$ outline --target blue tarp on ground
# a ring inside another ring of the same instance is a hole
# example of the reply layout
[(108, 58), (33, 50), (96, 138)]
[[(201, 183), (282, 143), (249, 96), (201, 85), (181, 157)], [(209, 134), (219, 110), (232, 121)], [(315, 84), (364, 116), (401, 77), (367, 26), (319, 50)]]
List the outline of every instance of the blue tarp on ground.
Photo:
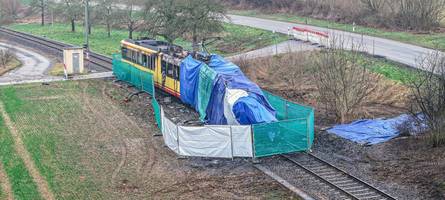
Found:
[[(398, 136), (401, 132), (396, 128), (402, 124), (407, 125), (412, 134), (419, 133), (426, 129), (426, 125), (422, 124), (420, 125), (415, 121), (411, 115), (404, 114), (395, 118), (387, 119), (373, 119), (359, 120), (354, 122), (350, 124), (337, 125), (327, 131), (330, 133), (335, 134), (346, 139), (362, 144), (369, 144), (371, 145), (380, 143), (385, 142)], [(417, 118), (421, 118), (420, 114)]]
[(198, 98), (198, 86), (199, 74), (201, 67), (206, 64), (204, 63), (194, 59), (192, 56), (188, 56), (181, 62), (180, 67), (180, 92), (181, 100), (185, 103), (190, 105), (196, 109), (197, 110), (199, 109), (197, 100)]

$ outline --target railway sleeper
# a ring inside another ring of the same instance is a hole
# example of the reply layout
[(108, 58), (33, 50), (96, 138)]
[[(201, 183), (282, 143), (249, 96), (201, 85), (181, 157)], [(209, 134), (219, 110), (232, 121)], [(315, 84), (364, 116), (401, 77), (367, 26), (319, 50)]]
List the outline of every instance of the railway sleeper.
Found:
[(343, 183), (347, 183), (351, 182), (352, 184), (352, 181), (350, 180), (343, 180), (339, 181), (329, 181), (332, 183), (336, 185), (337, 187), (337, 184)]
[(353, 183), (343, 184), (339, 184), (338, 186), (343, 188), (349, 186), (357, 186), (364, 187), (362, 185), (356, 182), (351, 182)]
[(365, 189), (353, 190), (346, 190), (350, 193), (361, 193), (365, 191), (370, 191), (370, 189), (368, 188), (363, 188)]
[(350, 187), (345, 187), (339, 186), (341, 187), (345, 190), (349, 190), (347, 191), (361, 188), (366, 188), (364, 186), (360, 185), (356, 186)]
[(354, 195), (361, 198), (361, 197), (365, 198), (366, 197), (374, 196), (378, 196), (375, 192), (371, 191), (366, 193), (362, 193), (354, 194)]

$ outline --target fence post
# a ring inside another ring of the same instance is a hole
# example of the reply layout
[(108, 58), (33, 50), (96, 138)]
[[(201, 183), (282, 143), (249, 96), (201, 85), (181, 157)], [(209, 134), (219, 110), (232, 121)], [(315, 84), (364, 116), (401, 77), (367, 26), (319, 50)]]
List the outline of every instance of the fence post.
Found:
[(253, 125), (250, 125), (251, 132), (251, 136), (252, 150), (252, 161), (253, 163), (257, 163), (255, 152), (256, 151), (255, 149), (255, 145), (254, 132)]
[(231, 154), (232, 162), (234, 160), (233, 149), (233, 137), (232, 126), (228, 126), (230, 127), (230, 135), (231, 149)]
[(306, 118), (307, 128), (306, 132), (307, 136), (307, 146), (306, 151), (310, 151), (310, 123), (311, 113), (309, 113), (309, 117)]
[(288, 105), (287, 101), (283, 100), (285, 109), (285, 120), (289, 119), (288, 118)]
[(178, 147), (178, 155), (181, 156), (180, 152), (180, 148), (179, 135), (179, 126), (175, 124), (176, 128), (177, 143)]

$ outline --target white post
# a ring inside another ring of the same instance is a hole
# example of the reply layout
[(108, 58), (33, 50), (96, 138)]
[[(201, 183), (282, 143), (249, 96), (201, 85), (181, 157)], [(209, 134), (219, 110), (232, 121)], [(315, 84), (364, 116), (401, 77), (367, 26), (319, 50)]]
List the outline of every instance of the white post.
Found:
[(234, 160), (233, 149), (233, 137), (232, 126), (228, 126), (230, 127), (230, 135), (231, 149), (231, 154), (232, 162)]

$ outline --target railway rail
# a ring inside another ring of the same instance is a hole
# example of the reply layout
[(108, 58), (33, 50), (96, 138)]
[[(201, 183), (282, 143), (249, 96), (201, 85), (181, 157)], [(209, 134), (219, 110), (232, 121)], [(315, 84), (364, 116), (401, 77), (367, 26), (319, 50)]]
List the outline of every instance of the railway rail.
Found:
[(309, 178), (314, 178), (329, 186), (333, 190), (335, 191), (336, 196), (331, 198), (338, 199), (365, 200), (395, 200), (396, 198), (364, 181), (329, 163), (311, 153), (300, 153), (296, 154), (280, 155), (283, 159), (293, 164), (291, 166), (296, 166), (296, 170), (301, 170), (310, 175)]
[[(41, 37), (17, 31), (2, 27), (0, 27), (0, 34), (4, 34), (9, 36), (12, 37), (18, 38), (34, 44), (42, 46), (55, 51), (58, 53), (62, 54), (64, 48), (71, 47), (74, 45), (67, 44), (60, 42), (48, 39), (48, 38)], [(104, 55), (89, 51), (89, 59), (88, 61), (93, 64), (106, 70), (112, 70), (112, 58)]]

